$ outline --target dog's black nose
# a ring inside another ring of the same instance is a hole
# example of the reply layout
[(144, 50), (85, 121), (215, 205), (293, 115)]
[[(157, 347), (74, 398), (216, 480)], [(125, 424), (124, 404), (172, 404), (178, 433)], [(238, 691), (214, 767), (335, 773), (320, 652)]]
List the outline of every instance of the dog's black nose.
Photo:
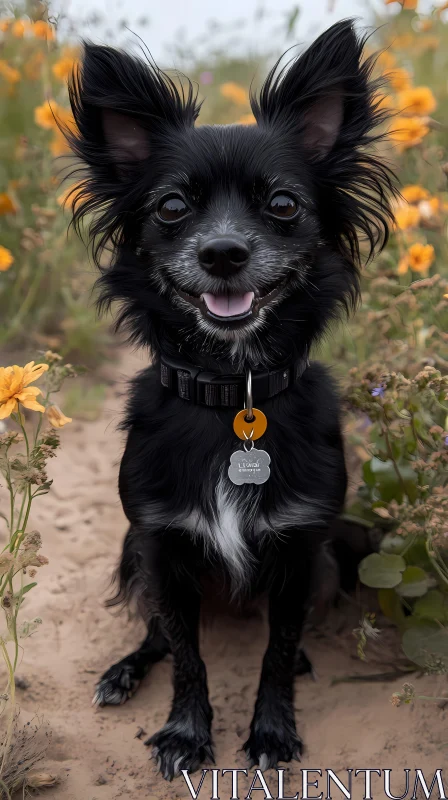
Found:
[(248, 262), (250, 254), (249, 248), (245, 240), (241, 237), (234, 235), (225, 235), (211, 238), (204, 241), (198, 253), (199, 262), (204, 269), (212, 275), (224, 278), (230, 277), (242, 269)]

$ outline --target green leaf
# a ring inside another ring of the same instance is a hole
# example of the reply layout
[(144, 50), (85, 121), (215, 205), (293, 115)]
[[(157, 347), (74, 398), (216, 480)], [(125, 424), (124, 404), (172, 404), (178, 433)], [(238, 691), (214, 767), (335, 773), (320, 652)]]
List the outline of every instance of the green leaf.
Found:
[(441, 623), (448, 622), (448, 597), (438, 590), (434, 589), (427, 592), (425, 596), (417, 600), (414, 606), (413, 615), (420, 619), (427, 619), (440, 622)]
[(394, 499), (401, 504), (403, 498), (404, 490), (411, 501), (414, 502), (417, 496), (417, 475), (408, 463), (402, 463), (398, 464), (401, 480), (397, 475), (393, 461), (389, 460), (383, 461), (376, 457), (373, 457), (370, 462), (366, 462), (364, 466), (363, 473), (364, 479), (369, 486), (375, 487), (379, 492), (382, 501), (389, 502)]
[(429, 580), (426, 572), (418, 566), (407, 566), (402, 576), (402, 581), (396, 588), (396, 592), (403, 597), (422, 597), (428, 591), (429, 585)]
[(405, 620), (405, 616), (400, 598), (397, 594), (395, 589), (383, 589), (378, 589), (378, 599), (381, 610), (385, 616), (394, 621), (399, 627)]
[(402, 641), (402, 647), (405, 654), (411, 661), (422, 667), (427, 668), (433, 666), (435, 662), (439, 662), (442, 667), (448, 669), (448, 631), (435, 623), (427, 621), (417, 621), (403, 634)]
[(369, 487), (373, 488), (375, 485), (375, 477), (372, 470), (371, 466), (372, 458), (370, 461), (366, 461), (363, 465), (362, 470), (363, 474), (363, 478), (365, 482)]
[(23, 588), (21, 592), (22, 596), (28, 592), (37, 585), (37, 582), (33, 582), (23, 587)]
[(399, 555), (379, 553), (373, 553), (364, 558), (360, 563), (359, 568), (359, 576), (361, 581), (366, 585), (373, 588), (393, 588), (401, 583), (403, 573), (406, 567), (404, 559)]
[(406, 538), (395, 534), (386, 534), (382, 540), (380, 546), (381, 552), (388, 554), (401, 554), (406, 545)]

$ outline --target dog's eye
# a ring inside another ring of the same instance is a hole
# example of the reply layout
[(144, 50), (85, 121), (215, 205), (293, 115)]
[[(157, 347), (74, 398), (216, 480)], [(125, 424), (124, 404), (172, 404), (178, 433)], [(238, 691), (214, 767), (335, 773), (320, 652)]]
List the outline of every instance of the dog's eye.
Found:
[(274, 216), (283, 219), (289, 219), (295, 216), (298, 210), (298, 206), (295, 200), (291, 196), (279, 193), (272, 197), (267, 207), (267, 211)]
[(181, 197), (177, 196), (173, 196), (162, 201), (158, 208), (158, 215), (161, 220), (165, 222), (174, 222), (179, 220), (186, 215), (189, 211), (188, 207)]

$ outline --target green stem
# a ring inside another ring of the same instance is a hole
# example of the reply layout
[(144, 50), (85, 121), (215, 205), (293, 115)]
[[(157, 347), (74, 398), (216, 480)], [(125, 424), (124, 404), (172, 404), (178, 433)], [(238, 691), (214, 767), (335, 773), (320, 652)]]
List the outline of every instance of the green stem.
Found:
[(37, 293), (41, 281), (44, 276), (47, 266), (43, 260), (38, 269), (36, 270), (35, 275), (27, 294), (18, 311), (9, 326), (9, 334), (8, 339), (15, 332), (30, 309)]
[(7, 755), (11, 743), (14, 723), (15, 703), (15, 687), (14, 672), (10, 658), (7, 649), (3, 640), (0, 640), (0, 645), (7, 669), (9, 677), (8, 687), (10, 698), (11, 711), (3, 744), (3, 752), (0, 767), (0, 778), (3, 773)]
[(407, 496), (406, 487), (404, 481), (393, 453), (391, 444), (387, 428), (387, 425), (383, 429), (387, 450), (389, 457), (393, 464), (394, 469), (402, 489), (405, 495)]

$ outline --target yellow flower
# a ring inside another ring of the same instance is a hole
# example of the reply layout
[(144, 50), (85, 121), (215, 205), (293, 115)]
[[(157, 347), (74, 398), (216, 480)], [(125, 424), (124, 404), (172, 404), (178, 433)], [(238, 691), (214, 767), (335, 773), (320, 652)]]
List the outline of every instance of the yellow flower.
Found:
[(398, 106), (402, 114), (411, 116), (416, 115), (427, 115), (433, 112), (437, 105), (436, 100), (430, 88), (424, 86), (413, 88), (400, 92), (398, 96)]
[(6, 33), (9, 29), (11, 24), (15, 21), (14, 18), (7, 18), (5, 19), (1, 19), (0, 22), (0, 32)]
[(401, 230), (405, 230), (417, 226), (420, 220), (420, 214), (419, 209), (415, 206), (404, 205), (398, 207), (395, 212), (395, 225)]
[(426, 200), (429, 196), (429, 192), (425, 188), (418, 185), (406, 185), (401, 191), (403, 198), (409, 203), (414, 203), (419, 202), (422, 200)]
[(426, 273), (429, 269), (434, 260), (435, 256), (434, 246), (430, 245), (425, 245), (421, 243), (414, 243), (408, 250), (408, 262), (411, 269), (415, 272), (422, 273)]
[(423, 138), (430, 130), (419, 117), (397, 117), (394, 121), (394, 129), (390, 135), (400, 149), (406, 149), (421, 143)]
[(43, 20), (37, 20), (33, 25), (33, 32), (36, 37), (44, 40), (51, 41), (55, 39), (55, 33), (53, 28), (50, 24)]
[(2, 77), (11, 84), (17, 83), (20, 79), (20, 73), (16, 68), (12, 67), (4, 60), (0, 60), (0, 77)]
[(58, 122), (67, 127), (72, 127), (74, 123), (73, 117), (70, 111), (58, 105), (53, 99), (51, 102), (47, 101), (42, 105), (35, 108), (34, 113), (34, 118), (37, 125), (47, 130), (55, 130), (56, 133), (61, 135), (58, 126)]
[(234, 82), (228, 82), (221, 85), (220, 88), (221, 95), (225, 98), (231, 101), (236, 105), (247, 106), (249, 101), (248, 94), (245, 88), (239, 85)]
[(36, 397), (43, 393), (36, 387), (29, 387), (29, 384), (37, 380), (48, 368), (48, 364), (41, 364), (35, 365), (34, 361), (31, 361), (22, 368), (16, 365), (4, 368), (0, 368), (0, 419), (4, 419), (18, 410), (18, 404), (20, 403), (26, 408), (42, 412), (42, 414), (46, 408), (36, 401)]
[(385, 0), (385, 5), (389, 5), (395, 2), (399, 2), (399, 3), (402, 8), (402, 9), (409, 10), (415, 10), (418, 4), (418, 0)]
[(256, 120), (253, 114), (252, 113), (248, 113), (243, 115), (238, 119), (238, 124), (249, 125), (256, 124)]
[(55, 405), (52, 405), (48, 407), (46, 412), (48, 420), (53, 428), (61, 428), (72, 421), (72, 418), (65, 416), (59, 407)]
[(56, 78), (64, 82), (69, 78), (73, 71), (77, 63), (73, 58), (67, 57), (63, 57), (52, 66), (52, 71)]
[(11, 30), (12, 34), (17, 38), (22, 38), (29, 27), (28, 21), (24, 20), (16, 20), (12, 25)]
[(47, 100), (43, 105), (36, 107), (34, 111), (34, 118), (37, 125), (43, 128), (48, 130), (52, 129), (56, 126), (55, 117), (55, 108), (57, 104), (55, 103), (50, 104)]
[(404, 91), (410, 89), (412, 85), (411, 75), (406, 69), (400, 68), (394, 68), (391, 72), (387, 74), (387, 78), (392, 88), (397, 92)]
[(12, 198), (7, 192), (2, 192), (4, 193), (0, 193), (0, 215), (4, 215), (14, 213), (17, 211), (17, 207)]
[(418, 209), (421, 217), (426, 220), (428, 220), (435, 216), (439, 214), (442, 205), (438, 197), (433, 197), (426, 200), (422, 200), (418, 205)]
[(4, 272), (8, 270), (14, 262), (14, 258), (12, 254), (8, 249), (1, 245), (0, 246), (0, 272)]

